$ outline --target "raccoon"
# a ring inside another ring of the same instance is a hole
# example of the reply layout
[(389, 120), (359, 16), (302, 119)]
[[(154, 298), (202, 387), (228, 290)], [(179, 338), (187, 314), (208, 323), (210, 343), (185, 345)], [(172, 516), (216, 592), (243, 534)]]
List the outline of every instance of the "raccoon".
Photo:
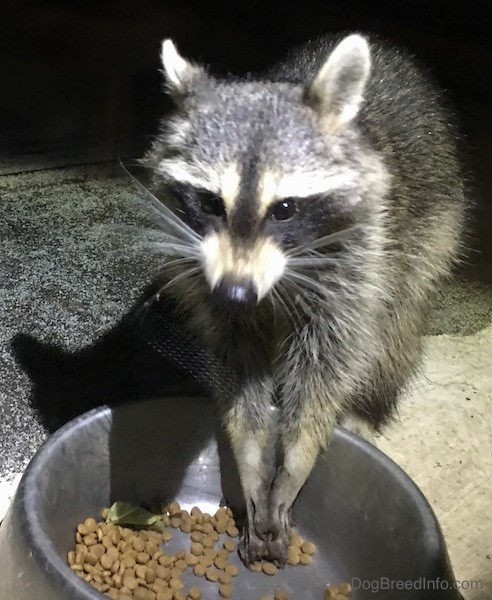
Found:
[[(161, 246), (170, 258), (163, 264), (168, 275), (160, 292), (172, 298), (189, 332), (239, 377), (240, 385), (231, 397), (217, 399), (238, 467), (248, 514), (241, 555), (247, 564), (266, 558), (283, 566), (287, 557), (291, 507), (338, 422), (346, 418), (359, 419), (377, 431), (393, 416), (399, 395), (419, 363), (426, 313), (433, 290), (458, 257), (465, 215), (465, 192), (453, 126), (439, 90), (407, 54), (358, 33), (311, 42), (265, 75), (223, 79), (212, 76), (203, 67), (182, 57), (171, 40), (162, 42), (162, 64), (167, 86), (177, 109), (164, 123), (143, 162), (152, 170), (154, 191), (168, 199), (170, 231)], [(270, 482), (263, 455), (272, 445), (278, 448), (278, 469)]]

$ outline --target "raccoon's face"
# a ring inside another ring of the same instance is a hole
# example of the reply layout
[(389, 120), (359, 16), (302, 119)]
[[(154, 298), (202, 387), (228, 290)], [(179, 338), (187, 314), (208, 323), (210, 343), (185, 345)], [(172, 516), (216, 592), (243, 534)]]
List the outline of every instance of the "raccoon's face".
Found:
[(180, 108), (168, 122), (150, 154), (150, 162), (172, 196), (185, 220), (200, 236), (201, 264), (211, 292), (228, 306), (243, 307), (258, 304), (283, 276), (291, 253), (330, 233), (346, 227), (367, 186), (366, 167), (358, 138), (352, 123), (362, 101), (370, 66), (369, 48), (361, 36), (349, 36), (333, 51), (315, 79), (309, 86), (259, 81), (222, 82), (212, 79), (203, 69), (184, 60), (169, 40), (163, 43), (162, 59), (168, 84)]

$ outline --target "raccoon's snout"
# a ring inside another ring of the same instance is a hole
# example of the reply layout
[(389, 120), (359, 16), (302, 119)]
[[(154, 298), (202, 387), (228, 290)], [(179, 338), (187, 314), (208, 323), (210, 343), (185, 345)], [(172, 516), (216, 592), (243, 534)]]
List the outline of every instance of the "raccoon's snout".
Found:
[(218, 304), (225, 308), (234, 309), (248, 308), (256, 305), (258, 298), (257, 288), (252, 280), (246, 279), (239, 281), (230, 277), (223, 277), (216, 286), (213, 291), (213, 295)]

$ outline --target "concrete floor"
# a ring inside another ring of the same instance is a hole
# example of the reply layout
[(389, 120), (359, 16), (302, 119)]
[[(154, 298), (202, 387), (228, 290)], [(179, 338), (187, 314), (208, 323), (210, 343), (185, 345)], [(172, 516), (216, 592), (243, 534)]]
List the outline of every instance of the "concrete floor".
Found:
[[(492, 324), (468, 335), (447, 335), (429, 336), (426, 340), (426, 352), (422, 372), (402, 402), (399, 419), (375, 442), (377, 446), (399, 464), (419, 486), (435, 511), (445, 537), (456, 580), (463, 582), (463, 587), (473, 580), (482, 582), (479, 589), (462, 591), (466, 600), (489, 600), (492, 596), (492, 389)], [(492, 296), (489, 295), (489, 306), (492, 306)]]
[[(136, 243), (132, 223), (150, 228), (152, 221), (127, 181), (104, 167), (85, 167), (0, 177), (0, 188), (6, 213), (2, 218), (4, 247), (8, 249), (2, 268), (3, 315), (0, 325), (2, 391), (0, 397), (0, 520), (8, 505), (22, 469), (47, 434), (29, 403), (33, 392), (39, 391), (17, 362), (12, 352), (11, 341), (18, 332), (30, 332), (42, 340), (59, 344), (72, 351), (95, 341), (118, 321), (146, 282), (143, 274), (152, 267), (154, 259), (146, 254), (145, 243)], [(386, 432), (375, 440), (376, 445), (396, 461), (419, 485), (434, 509), (443, 529), (457, 581), (482, 581), (482, 590), (462, 591), (466, 600), (489, 600), (492, 596), (492, 410), (492, 284), (461, 277), (444, 286), (437, 299), (426, 340), (426, 352), (422, 370), (403, 400), (399, 417)], [(22, 302), (17, 302), (9, 286), (13, 280), (17, 291), (22, 284)]]

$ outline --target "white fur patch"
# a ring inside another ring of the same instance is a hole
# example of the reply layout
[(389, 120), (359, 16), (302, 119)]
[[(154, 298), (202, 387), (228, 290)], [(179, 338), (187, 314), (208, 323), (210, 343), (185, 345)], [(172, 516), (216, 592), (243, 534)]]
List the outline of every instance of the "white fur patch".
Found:
[(241, 180), (237, 164), (231, 164), (220, 177), (221, 194), (227, 213), (229, 214), (233, 211), (234, 204), (239, 192)]
[(251, 279), (257, 287), (258, 301), (263, 298), (281, 277), (285, 269), (286, 259), (283, 253), (274, 243), (267, 239), (258, 239), (253, 248), (248, 250), (234, 247), (229, 236), (226, 232), (208, 234), (201, 243), (202, 259), (205, 275), (212, 291), (222, 278), (227, 275), (239, 280)]
[(158, 168), (159, 172), (163, 174), (167, 179), (171, 179), (181, 183), (187, 184), (210, 191), (214, 193), (220, 194), (221, 190), (221, 182), (219, 176), (214, 171), (206, 172), (200, 168), (194, 166), (182, 159), (164, 159), (159, 163)]
[(263, 213), (267, 208), (272, 202), (292, 197), (299, 198), (303, 198), (325, 193), (327, 194), (335, 190), (345, 188), (349, 186), (355, 181), (357, 174), (355, 171), (347, 169), (338, 173), (330, 175), (318, 172), (301, 172), (283, 175), (276, 175), (270, 171), (265, 172), (260, 182), (259, 188), (260, 192), (259, 196), (259, 200)]

